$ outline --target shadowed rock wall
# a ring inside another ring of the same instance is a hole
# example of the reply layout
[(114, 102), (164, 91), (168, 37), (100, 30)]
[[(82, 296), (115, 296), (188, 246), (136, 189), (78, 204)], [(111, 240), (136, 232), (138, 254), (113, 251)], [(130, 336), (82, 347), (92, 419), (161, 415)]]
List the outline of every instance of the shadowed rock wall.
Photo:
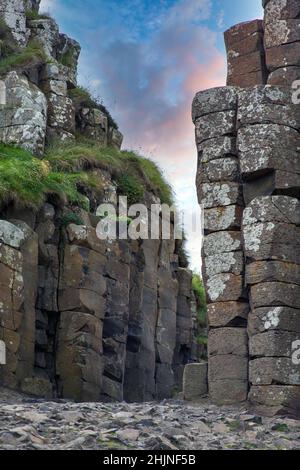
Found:
[[(196, 348), (193, 310), (192, 273), (179, 265), (179, 246), (172, 235), (170, 240), (120, 241), (108, 242), (100, 241), (96, 234), (96, 227), (101, 218), (95, 216), (97, 206), (103, 202), (112, 202), (117, 207), (118, 187), (113, 174), (98, 169), (93, 172), (101, 183), (103, 192), (94, 194), (92, 188), (87, 188), (92, 214), (59, 200), (52, 195), (39, 211), (24, 210), (9, 203), (2, 203), (0, 210), (0, 339), (5, 341), (7, 352), (7, 364), (0, 367), (0, 385), (48, 398), (63, 397), (81, 401), (96, 400), (140, 401), (166, 398), (181, 389), (184, 364), (192, 360)], [(22, 147), (43, 158), (46, 143), (75, 140), (75, 134), (106, 146), (121, 148), (123, 137), (106, 109), (95, 101), (82, 89), (76, 88), (77, 68), (80, 47), (78, 43), (60, 32), (53, 18), (38, 15), (39, 0), (0, 0), (0, 18), (3, 24), (3, 34), (8, 34), (16, 54), (21, 54), (32, 40), (38, 43), (44, 57), (16, 67), (1, 74), (0, 141)], [(146, 192), (144, 202), (148, 208), (158, 200), (152, 193)], [(6, 57), (1, 42), (0, 60)], [(69, 223), (71, 219), (81, 225)]]
[(300, 109), (293, 97), (292, 82), (297, 76), (300, 60), (297, 54), (299, 26), (299, 2), (274, 0), (265, 3), (265, 22), (257, 20), (233, 27), (224, 34), (228, 53), (228, 83), (235, 86), (222, 87), (198, 93), (193, 101), (193, 120), (195, 124), (198, 155), (197, 190), (204, 212), (203, 275), (208, 295), (209, 339), (208, 343), (209, 365), (209, 389), (212, 400), (219, 404), (240, 402), (248, 399), (259, 410), (269, 414), (284, 413), (300, 415), (300, 366), (293, 358), (294, 346), (300, 339), (299, 321), (300, 315), (300, 274), (299, 265), (300, 193), (299, 150)]

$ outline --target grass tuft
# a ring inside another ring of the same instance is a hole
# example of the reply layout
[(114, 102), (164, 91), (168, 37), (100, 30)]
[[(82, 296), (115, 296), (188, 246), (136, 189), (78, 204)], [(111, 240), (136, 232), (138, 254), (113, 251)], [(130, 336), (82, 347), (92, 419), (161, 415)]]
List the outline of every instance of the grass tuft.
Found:
[(161, 202), (170, 205), (174, 203), (172, 188), (165, 180), (158, 166), (153, 162), (130, 151), (120, 151), (114, 148), (106, 147), (102, 147), (98, 144), (93, 142), (84, 142), (80, 143), (74, 143), (61, 147), (54, 147), (47, 152), (46, 157), (55, 171), (74, 172), (88, 171), (97, 168), (109, 171), (119, 187), (121, 194), (128, 197), (131, 201), (138, 202), (142, 202), (145, 190), (152, 192), (160, 198)]
[[(108, 110), (103, 104), (100, 98), (93, 97), (90, 91), (86, 88), (79, 86), (75, 88), (70, 90), (69, 91), (69, 95), (72, 100), (75, 107), (76, 108), (82, 107), (99, 109), (102, 112), (107, 116), (108, 120), (109, 127), (112, 127), (118, 130), (118, 126)], [(71, 58), (67, 55), (60, 60), (62, 61), (68, 62)], [(67, 63), (63, 64), (67, 66)]]
[(39, 160), (25, 150), (11, 146), (0, 144), (0, 203), (15, 201), (19, 205), (37, 208), (45, 201), (50, 194), (59, 196), (61, 200), (89, 210), (89, 204), (85, 194), (91, 191), (98, 192), (102, 190), (103, 183), (97, 174), (96, 169), (108, 170), (119, 187), (120, 194), (128, 197), (130, 203), (143, 202), (146, 189), (162, 198), (162, 203), (172, 203), (172, 190), (164, 180), (155, 164), (130, 152), (122, 152), (112, 148), (102, 148), (92, 143), (90, 144), (71, 144), (55, 148), (49, 149), (44, 160)]
[(28, 152), (22, 149), (17, 148), (0, 144), (0, 203), (15, 202), (17, 205), (34, 208), (39, 208), (46, 199), (48, 195), (54, 194), (60, 197), (62, 201), (67, 201), (83, 208), (87, 208), (87, 202), (85, 196), (81, 194), (78, 190), (79, 185), (87, 185), (94, 186), (95, 182), (86, 173), (66, 173), (54, 171), (46, 160), (40, 160), (34, 157)]
[(46, 19), (51, 19), (51, 16), (45, 14), (41, 14), (38, 12), (34, 10), (28, 10), (30, 9), (26, 10), (26, 19), (29, 21), (33, 20)]
[(207, 308), (205, 288), (204, 287), (203, 282), (199, 274), (195, 273), (193, 275), (192, 285), (193, 289), (196, 299), (197, 304), (198, 320), (199, 325), (202, 329), (207, 327)]
[(39, 41), (32, 39), (28, 44), (26, 48), (22, 49), (15, 49), (13, 53), (3, 56), (0, 61), (0, 75), (4, 75), (10, 71), (20, 68), (30, 68), (34, 66), (41, 65), (47, 62), (47, 58), (45, 53)]

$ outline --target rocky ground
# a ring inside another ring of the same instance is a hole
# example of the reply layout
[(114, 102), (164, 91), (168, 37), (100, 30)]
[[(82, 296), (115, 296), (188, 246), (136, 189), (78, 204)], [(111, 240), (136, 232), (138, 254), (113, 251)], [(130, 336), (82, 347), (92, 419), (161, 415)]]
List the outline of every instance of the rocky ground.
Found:
[(249, 414), (246, 408), (238, 409), (233, 407), (219, 408), (205, 401), (191, 404), (176, 400), (159, 403), (131, 404), (114, 404), (92, 403), (77, 404), (65, 401), (49, 402), (28, 398), (0, 389), (0, 450), (40, 450), (53, 449), (68, 450), (127, 450), (131, 449), (162, 450), (171, 450), (274, 449), (283, 450), (300, 449), (300, 421), (277, 418), (262, 418)]

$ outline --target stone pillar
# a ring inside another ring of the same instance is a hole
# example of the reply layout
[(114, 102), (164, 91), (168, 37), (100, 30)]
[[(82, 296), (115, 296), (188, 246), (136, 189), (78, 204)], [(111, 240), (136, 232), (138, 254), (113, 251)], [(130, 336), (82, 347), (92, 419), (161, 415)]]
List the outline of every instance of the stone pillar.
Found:
[(263, 20), (255, 20), (253, 21), (239, 24), (234, 26), (225, 32), (224, 36), (227, 53), (228, 69), (227, 85), (231, 85), (243, 87), (248, 87), (267, 83), (267, 71), (265, 61), (265, 55), (263, 39)]
[(198, 162), (197, 185), (199, 203), (203, 205), (204, 215), (203, 275), (207, 291), (209, 324), (210, 328), (208, 343), (209, 365), (208, 377), (210, 395), (213, 401), (222, 404), (246, 400), (248, 389), (248, 366), (246, 320), (248, 311), (247, 302), (247, 293), (244, 288), (244, 258), (242, 249), (241, 226), (243, 207), (242, 185), (240, 179), (240, 171), (236, 147), (238, 90), (232, 86), (204, 91), (197, 94), (193, 104), (193, 117), (196, 128), (196, 140), (198, 151)]
[(264, 40), (266, 52), (266, 62), (269, 73), (268, 83), (272, 85), (281, 85), (290, 86), (296, 80), (300, 80), (300, 5), (298, 0), (263, 0), (263, 7), (265, 8), (264, 23)]
[(105, 311), (105, 298), (107, 287), (104, 271), (106, 260), (106, 245), (97, 238), (95, 229), (89, 226), (77, 226), (72, 224), (67, 227), (68, 240), (61, 255), (61, 260), (58, 304), (60, 313), (60, 321), (58, 326), (56, 360), (56, 367), (59, 395), (66, 398), (71, 398), (81, 401), (99, 401), (102, 386), (103, 360), (102, 334)]
[(10, 222), (2, 220), (0, 224), (0, 338), (6, 344), (6, 354), (7, 364), (1, 368), (0, 383), (5, 386), (26, 391), (28, 383), (32, 381), (34, 364), (35, 332), (35, 304), (37, 295), (38, 259), (38, 250), (37, 235), (23, 222), (13, 220)]
[(162, 240), (159, 255), (158, 284), (158, 304), (157, 321), (155, 335), (156, 357), (156, 396), (158, 399), (171, 398), (175, 384), (174, 380), (173, 359), (176, 342), (176, 322), (178, 289), (178, 282), (171, 266), (171, 258), (174, 252), (175, 244), (174, 240)]
[(127, 241), (117, 241), (110, 244), (107, 253), (107, 261), (104, 272), (107, 286), (105, 314), (103, 329), (103, 345), (104, 371), (102, 389), (102, 394), (106, 399), (123, 401), (124, 395), (125, 368), (126, 360), (126, 348), (128, 332), (129, 310), (130, 270), (130, 251)]
[(247, 261), (246, 272), (246, 281), (250, 291), (251, 312), (249, 317), (250, 381), (251, 387), (249, 400), (259, 410), (272, 414), (282, 412), (295, 416), (300, 416), (300, 377), (299, 364), (293, 360), (293, 344), (297, 344), (300, 339), (299, 324), (300, 302), (300, 204), (298, 200), (287, 196), (268, 196), (253, 199), (244, 213), (243, 229), (245, 242), (245, 252)]
[(24, 4), (24, 0), (0, 0), (0, 18), (2, 18), (10, 29), (12, 33), (14, 39), (20, 47), (24, 47), (26, 46), (28, 39), (26, 24), (26, 11), (25, 13), (26, 1)]
[(175, 386), (181, 392), (183, 381), (183, 374), (185, 365), (189, 363), (191, 359), (193, 360), (193, 351), (192, 349), (196, 334), (196, 328), (194, 331), (194, 323), (192, 315), (192, 290), (192, 273), (188, 269), (182, 268), (178, 268), (176, 271), (176, 276), (178, 280), (178, 289), (176, 323), (176, 345), (174, 353), (173, 363)]

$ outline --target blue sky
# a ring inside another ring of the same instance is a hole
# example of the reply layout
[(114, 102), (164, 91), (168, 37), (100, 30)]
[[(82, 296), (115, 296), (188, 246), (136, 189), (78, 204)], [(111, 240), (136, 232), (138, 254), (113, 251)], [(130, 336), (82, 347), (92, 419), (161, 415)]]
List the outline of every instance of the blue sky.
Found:
[[(179, 206), (190, 212), (198, 209), (195, 187), (196, 157), (193, 127), (190, 116), (191, 102), (196, 92), (210, 87), (224, 85), (226, 78), (226, 63), (223, 34), (226, 29), (237, 23), (262, 17), (261, 0), (42, 0), (41, 11), (50, 12), (60, 25), (61, 31), (78, 40), (82, 46), (79, 71), (79, 82), (92, 90), (107, 106), (118, 123), (125, 137), (124, 147), (134, 149), (157, 161), (174, 187)], [(188, 243), (192, 266), (200, 270), (200, 233), (190, 237)]]

